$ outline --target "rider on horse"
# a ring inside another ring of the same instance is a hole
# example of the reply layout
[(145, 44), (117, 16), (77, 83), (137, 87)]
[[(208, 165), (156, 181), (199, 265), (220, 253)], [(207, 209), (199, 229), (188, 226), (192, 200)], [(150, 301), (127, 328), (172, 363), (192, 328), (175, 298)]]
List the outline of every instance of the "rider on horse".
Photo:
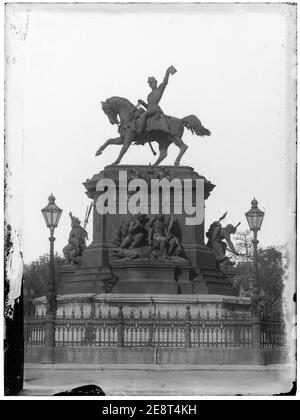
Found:
[(163, 114), (162, 109), (158, 105), (162, 97), (164, 91), (168, 83), (169, 77), (170, 74), (174, 74), (177, 70), (171, 65), (167, 70), (164, 78), (162, 83), (157, 87), (157, 80), (153, 77), (148, 77), (148, 83), (152, 90), (147, 98), (148, 104), (143, 101), (144, 100), (139, 99), (138, 104), (143, 106), (147, 110), (141, 114), (140, 119), (140, 125), (138, 131), (139, 136), (143, 132), (146, 126), (147, 118), (152, 117), (158, 113)]
[(179, 165), (182, 157), (188, 147), (182, 140), (182, 136), (185, 128), (198, 136), (208, 136), (212, 133), (204, 127), (199, 119), (194, 115), (188, 115), (182, 118), (170, 117), (162, 113), (159, 103), (169, 79), (169, 75), (176, 72), (175, 67), (171, 66), (167, 69), (163, 82), (157, 87), (157, 81), (152, 77), (148, 79), (149, 84), (152, 90), (148, 96), (148, 104), (139, 99), (138, 104), (144, 106), (146, 110), (134, 106), (128, 99), (116, 96), (110, 98), (102, 103), (102, 109), (107, 116), (111, 124), (118, 124), (119, 137), (109, 139), (97, 150), (96, 155), (101, 155), (108, 145), (122, 145), (121, 149), (117, 158), (111, 165), (118, 165), (132, 143), (143, 145), (148, 142), (151, 148), (151, 142), (157, 141), (159, 145), (159, 156), (153, 166), (159, 165), (167, 156), (168, 147), (173, 143), (180, 149), (179, 153), (174, 163), (175, 167)]

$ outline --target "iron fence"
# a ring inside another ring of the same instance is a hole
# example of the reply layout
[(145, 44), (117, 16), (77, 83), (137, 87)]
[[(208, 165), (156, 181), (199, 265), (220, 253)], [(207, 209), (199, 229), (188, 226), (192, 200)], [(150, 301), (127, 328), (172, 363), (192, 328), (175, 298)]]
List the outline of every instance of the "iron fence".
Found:
[(43, 346), (45, 341), (45, 329), (46, 323), (45, 325), (46, 320), (44, 316), (40, 317), (36, 317), (27, 319), (25, 319), (24, 332), (24, 341), (25, 345)]
[(270, 321), (270, 320), (263, 318), (261, 322), (261, 344), (263, 348), (284, 347), (286, 343), (286, 326), (282, 319), (278, 319)]
[(209, 313), (206, 314), (208, 315), (204, 318), (199, 315), (191, 321), (192, 333), (192, 346), (197, 347), (250, 347), (252, 344), (253, 333), (252, 328), (252, 318), (245, 315), (226, 315), (219, 317), (217, 313), (215, 317), (210, 317)]
[[(105, 314), (100, 313), (96, 315), (84, 316), (82, 312), (79, 316), (63, 314), (56, 317), (55, 336), (56, 346), (92, 346), (109, 347), (113, 346), (124, 347), (213, 347), (250, 347), (254, 344), (253, 336), (254, 332), (252, 316), (242, 315), (218, 315), (212, 316), (208, 313), (204, 316), (199, 313), (191, 317), (189, 305), (184, 316), (166, 314), (156, 313), (136, 314), (132, 312), (128, 315), (124, 315), (120, 306), (117, 314), (113, 314), (109, 311)], [(283, 322), (266, 320), (261, 321), (261, 347), (279, 347), (285, 344), (285, 330)], [(45, 327), (47, 319), (45, 316), (38, 316), (25, 320), (24, 330), (25, 346), (43, 346), (45, 338)]]

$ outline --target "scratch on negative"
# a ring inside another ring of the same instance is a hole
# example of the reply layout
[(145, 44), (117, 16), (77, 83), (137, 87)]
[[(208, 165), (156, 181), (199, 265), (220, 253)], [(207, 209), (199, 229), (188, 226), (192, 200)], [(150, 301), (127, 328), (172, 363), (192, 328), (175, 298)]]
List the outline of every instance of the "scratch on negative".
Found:
[(20, 297), (21, 293), (22, 280), (23, 272), (23, 261), (21, 249), (20, 236), (16, 230), (11, 231), (11, 236), (10, 241), (11, 245), (8, 251), (6, 259), (6, 267), (5, 265), (7, 283), (9, 288), (5, 307), (6, 316), (13, 317), (13, 310), (15, 301)]

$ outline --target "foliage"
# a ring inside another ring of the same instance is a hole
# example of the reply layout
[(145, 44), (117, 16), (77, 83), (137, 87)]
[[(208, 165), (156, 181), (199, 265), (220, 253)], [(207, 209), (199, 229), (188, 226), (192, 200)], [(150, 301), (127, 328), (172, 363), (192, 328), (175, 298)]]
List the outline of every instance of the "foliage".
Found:
[[(283, 275), (282, 252), (280, 247), (271, 246), (266, 248), (258, 247), (258, 254), (259, 287), (265, 292), (263, 312), (266, 316), (275, 317), (280, 316), (282, 312)], [(249, 295), (251, 291), (251, 286), (253, 283), (254, 276), (253, 261), (253, 248), (251, 240), (251, 234), (249, 230), (244, 232), (238, 232), (234, 242), (236, 250), (242, 255), (235, 258), (237, 276), (240, 280), (241, 287), (245, 295)]]
[(250, 231), (248, 230), (244, 230), (246, 231), (238, 231), (234, 237), (234, 245), (237, 252), (242, 255), (236, 256), (231, 256), (231, 260), (232, 259), (239, 263), (243, 262), (248, 262), (252, 261), (253, 258), (252, 253), (252, 235)]
[(269, 247), (264, 249), (260, 249), (258, 254), (259, 276), (261, 286), (265, 293), (265, 304), (264, 311), (267, 316), (280, 316), (282, 313), (282, 306), (283, 282), (283, 277), (282, 254), (281, 250), (274, 247)]
[[(44, 254), (34, 261), (29, 264), (24, 264), (23, 277), (24, 296), (30, 296), (30, 298), (34, 298), (45, 295), (45, 286), (49, 276), (49, 254)], [(56, 286), (58, 286), (60, 282), (60, 275), (56, 269), (60, 265), (64, 264), (64, 259), (56, 253), (54, 257)]]

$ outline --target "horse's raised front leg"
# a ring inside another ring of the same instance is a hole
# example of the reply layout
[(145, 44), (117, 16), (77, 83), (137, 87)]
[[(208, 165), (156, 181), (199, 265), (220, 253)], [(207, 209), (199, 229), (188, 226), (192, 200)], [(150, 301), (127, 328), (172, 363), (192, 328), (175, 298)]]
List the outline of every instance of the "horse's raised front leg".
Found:
[(174, 166), (179, 166), (181, 159), (183, 155), (186, 151), (188, 148), (188, 146), (184, 143), (180, 137), (174, 137), (174, 144), (179, 147), (180, 151), (174, 163)]
[(121, 137), (117, 137), (117, 138), (108, 139), (97, 151), (95, 155), (97, 156), (102, 154), (106, 147), (110, 145), (122, 145), (123, 143), (123, 139)]
[(113, 166), (119, 164), (124, 155), (127, 151), (133, 139), (133, 137), (134, 136), (130, 135), (125, 137), (123, 144), (123, 147), (122, 147), (118, 157), (115, 162), (114, 162), (110, 165)]

